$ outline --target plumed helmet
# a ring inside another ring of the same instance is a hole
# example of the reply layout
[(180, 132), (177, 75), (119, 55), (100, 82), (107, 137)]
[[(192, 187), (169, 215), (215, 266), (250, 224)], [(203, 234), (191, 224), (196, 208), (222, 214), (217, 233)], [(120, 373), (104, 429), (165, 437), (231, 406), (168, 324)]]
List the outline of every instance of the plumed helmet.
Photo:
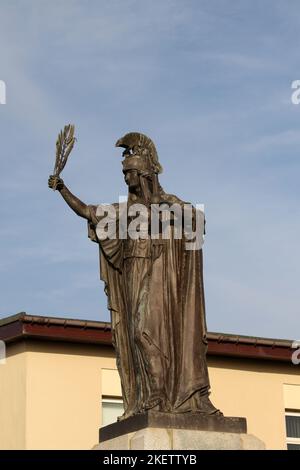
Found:
[(123, 156), (125, 157), (122, 162), (124, 171), (131, 169), (135, 169), (141, 172), (158, 174), (162, 172), (162, 167), (159, 162), (157, 152), (153, 141), (145, 135), (137, 132), (132, 132), (126, 134), (116, 142), (115, 146), (124, 148)]

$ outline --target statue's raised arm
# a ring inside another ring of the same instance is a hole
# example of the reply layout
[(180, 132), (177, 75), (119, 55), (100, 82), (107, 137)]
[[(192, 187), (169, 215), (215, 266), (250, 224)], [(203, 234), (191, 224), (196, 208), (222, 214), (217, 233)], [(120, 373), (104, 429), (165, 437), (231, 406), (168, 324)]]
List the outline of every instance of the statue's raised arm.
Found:
[(64, 183), (64, 182), (60, 177), (53, 175), (49, 176), (48, 184), (49, 188), (54, 190), (58, 190), (66, 202), (73, 211), (79, 216), (89, 220), (90, 217), (89, 214), (90, 213), (87, 205), (74, 195), (71, 192)]

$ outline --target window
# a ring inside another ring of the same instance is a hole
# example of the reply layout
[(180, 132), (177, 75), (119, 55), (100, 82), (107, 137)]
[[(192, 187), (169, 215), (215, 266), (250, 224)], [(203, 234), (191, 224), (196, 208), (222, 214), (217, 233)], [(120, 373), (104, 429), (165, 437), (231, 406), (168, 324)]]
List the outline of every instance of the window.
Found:
[(290, 450), (300, 450), (300, 412), (294, 412), (286, 411), (286, 423), (287, 445), (287, 449)]
[(102, 400), (102, 426), (103, 426), (116, 422), (118, 417), (122, 415), (124, 411), (123, 402), (121, 398), (116, 398), (106, 397), (108, 398), (103, 397)]

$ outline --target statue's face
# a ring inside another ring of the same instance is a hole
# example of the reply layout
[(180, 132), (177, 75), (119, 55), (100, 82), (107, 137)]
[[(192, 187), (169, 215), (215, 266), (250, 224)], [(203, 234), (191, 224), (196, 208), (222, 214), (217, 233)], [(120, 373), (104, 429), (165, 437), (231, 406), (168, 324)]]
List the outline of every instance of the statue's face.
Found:
[(138, 173), (136, 170), (127, 170), (124, 174), (124, 179), (130, 190), (135, 189), (138, 187), (139, 187), (140, 183)]

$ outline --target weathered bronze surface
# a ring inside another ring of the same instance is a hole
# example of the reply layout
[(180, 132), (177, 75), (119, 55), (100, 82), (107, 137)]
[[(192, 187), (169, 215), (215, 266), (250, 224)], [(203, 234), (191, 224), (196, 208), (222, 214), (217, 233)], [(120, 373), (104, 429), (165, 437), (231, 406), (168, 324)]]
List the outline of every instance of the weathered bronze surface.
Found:
[[(59, 176), (55, 175), (49, 177), (49, 187), (58, 190), (66, 202), (76, 214), (88, 220), (88, 234), (90, 239), (99, 245), (101, 268), (101, 278), (105, 284), (105, 291), (108, 297), (108, 307), (111, 312), (113, 343), (116, 351), (117, 365), (121, 380), (125, 412), (121, 420), (151, 410), (156, 412), (179, 413), (221, 414), (212, 404), (209, 399), (209, 381), (206, 360), (207, 345), (203, 280), (202, 250), (185, 250), (185, 239), (175, 239), (173, 234), (168, 240), (156, 239), (116, 239), (99, 240), (96, 229), (99, 219), (96, 205), (86, 205), (71, 193)], [(175, 196), (165, 193), (159, 183), (158, 174), (162, 171), (154, 144), (148, 137), (138, 133), (129, 133), (117, 141), (116, 146), (124, 148), (123, 172), (128, 189), (128, 207), (138, 202), (149, 207), (151, 203), (177, 203), (182, 207), (184, 202)], [(113, 204), (119, 214), (118, 204)]]

